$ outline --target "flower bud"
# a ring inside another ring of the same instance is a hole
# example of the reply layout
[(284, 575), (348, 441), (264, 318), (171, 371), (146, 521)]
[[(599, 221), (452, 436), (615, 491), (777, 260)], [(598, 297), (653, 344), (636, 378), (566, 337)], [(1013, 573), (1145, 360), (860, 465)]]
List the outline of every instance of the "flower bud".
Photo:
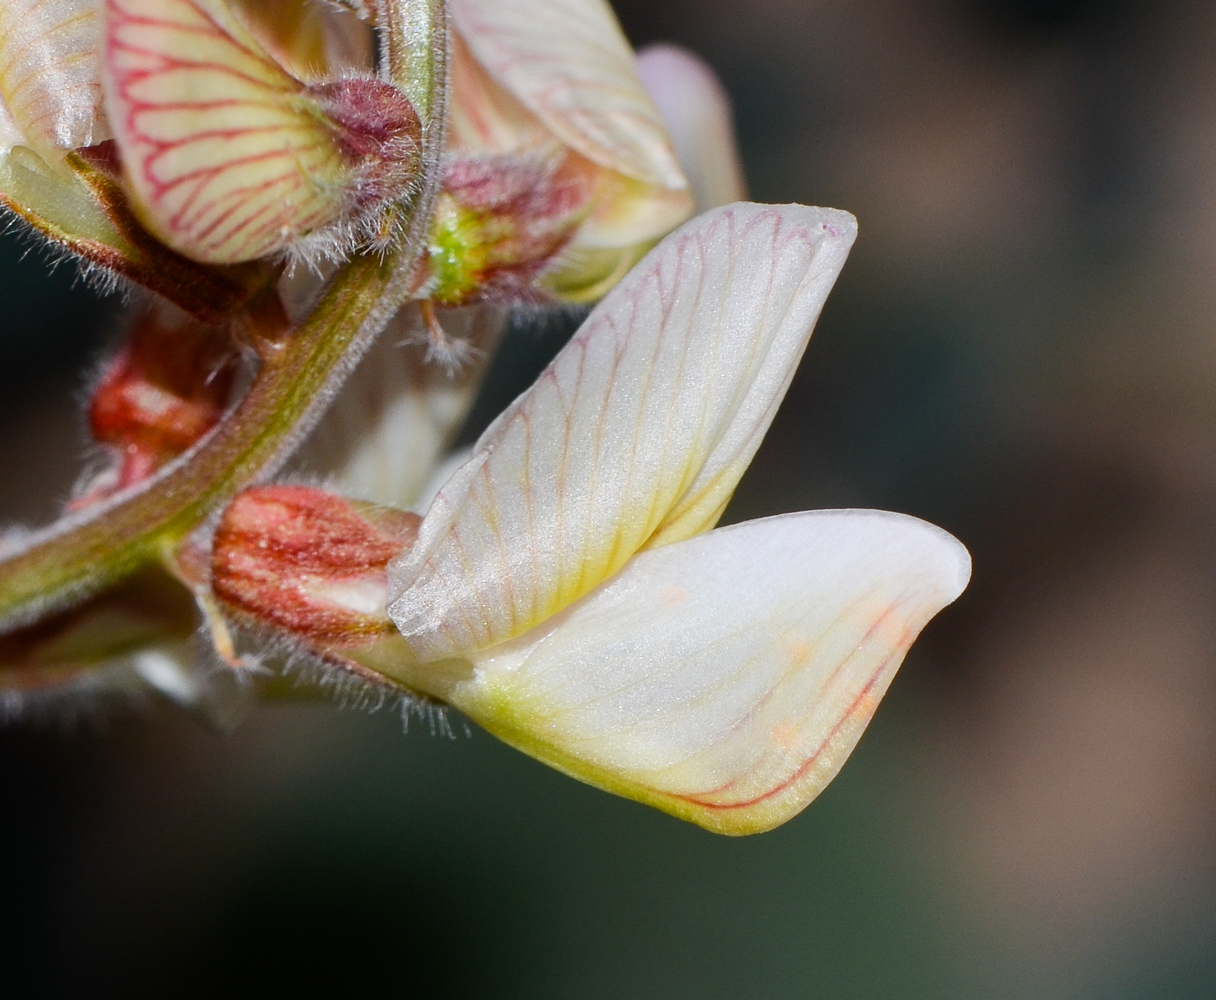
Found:
[[(635, 61), (608, 5), (600, 0), (560, 3), (544, 0), (460, 0), (453, 3), (452, 94), (449, 168), (432, 238), (431, 261), (439, 301), (451, 304), (476, 298), (460, 289), (483, 279), (491, 285), (484, 297), (501, 299), (508, 290), (517, 298), (585, 302), (600, 298), (656, 241), (689, 217), (692, 197), (658, 113), (637, 76)], [(484, 187), (469, 186), (467, 175), (494, 172), (500, 188), (514, 192), (505, 212), (501, 201), (487, 212)], [(524, 208), (540, 208), (535, 231)], [(534, 187), (526, 198), (521, 187), (529, 176)]]
[(430, 274), (424, 294), (439, 305), (459, 305), (476, 301), (525, 301), (545, 299), (539, 280), (571, 242), (589, 210), (595, 184), (594, 175), (579, 164), (582, 158), (561, 150), (548, 157), (517, 157), (498, 155), (454, 159), (448, 167), (436, 210), (427, 262)]
[(230, 398), (236, 372), (236, 352), (226, 329), (205, 326), (166, 305), (151, 306), (137, 320), (123, 349), (106, 365), (89, 402), (88, 419), (95, 440), (116, 450), (120, 462), (75, 505), (83, 506), (103, 498), (111, 492), (134, 485), (192, 446), (218, 423)]
[(413, 545), (420, 519), (417, 515), (348, 500), (321, 490), (297, 486), (270, 486), (246, 490), (229, 505), (216, 531), (212, 559), (212, 588), (224, 605), (252, 623), (276, 627), (322, 650), (356, 648), (396, 634), (387, 612), (387, 563)]
[(248, 266), (223, 273), (176, 255), (150, 237), (136, 221), (117, 182), (118, 166), (109, 122), (103, 108), (101, 31), (96, 0), (0, 0), (0, 203), (60, 250), (83, 260), (85, 276), (118, 274), (153, 290), (201, 318), (222, 318), (243, 305), (273, 278), (268, 269)]

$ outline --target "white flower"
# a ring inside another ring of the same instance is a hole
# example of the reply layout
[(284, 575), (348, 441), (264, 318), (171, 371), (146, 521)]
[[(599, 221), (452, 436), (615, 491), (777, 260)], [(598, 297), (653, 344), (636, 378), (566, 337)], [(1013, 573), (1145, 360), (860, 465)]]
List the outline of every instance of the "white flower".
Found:
[(748, 833), (776, 826), (803, 808), (837, 771), (859, 737), (910, 644), (929, 618), (960, 594), (970, 574), (968, 553), (947, 533), (913, 518), (876, 511), (826, 511), (788, 515), (712, 531), (773, 417), (856, 233), (853, 217), (835, 210), (739, 204), (705, 215), (667, 239), (607, 297), (535, 385), (498, 418), (426, 512), (415, 545), (389, 564), (390, 613), (409, 649), (384, 671), (402, 683), (452, 703), (502, 739), (578, 778), (725, 833)]

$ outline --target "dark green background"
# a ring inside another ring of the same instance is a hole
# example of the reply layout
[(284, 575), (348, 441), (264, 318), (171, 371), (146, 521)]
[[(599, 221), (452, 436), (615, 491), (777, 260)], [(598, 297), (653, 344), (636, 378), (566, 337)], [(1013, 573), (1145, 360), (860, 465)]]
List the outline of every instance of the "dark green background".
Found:
[[(204, 994), (311, 987), (335, 994), (469, 998), (1198, 998), (1216, 995), (1213, 709), (1216, 458), (1216, 307), (1209, 300), (1216, 255), (1216, 68), (1209, 67), (1216, 12), (1204, 3), (1100, 3), (1081, 0), (626, 0), (617, 6), (633, 41), (680, 40), (716, 66), (732, 95), (754, 198), (845, 206), (860, 216), (862, 236), (782, 411), (728, 518), (823, 506), (885, 506), (935, 520), (967, 542), (977, 565), (972, 589), (926, 631), (843, 775), (801, 816), (773, 834), (726, 840), (573, 783), (478, 733), (436, 737), (424, 723), (321, 706), (262, 708), (231, 735), (218, 735), (164, 708), (0, 732), (0, 952), (4, 979), (26, 995)], [(73, 402), (118, 320), (119, 304), (78, 287), (67, 264), (48, 279), (39, 251), (11, 235), (0, 241), (0, 499), (12, 521), (45, 520), (71, 484), (83, 446)], [(560, 320), (515, 330), (474, 424), (522, 389), (570, 330)]]

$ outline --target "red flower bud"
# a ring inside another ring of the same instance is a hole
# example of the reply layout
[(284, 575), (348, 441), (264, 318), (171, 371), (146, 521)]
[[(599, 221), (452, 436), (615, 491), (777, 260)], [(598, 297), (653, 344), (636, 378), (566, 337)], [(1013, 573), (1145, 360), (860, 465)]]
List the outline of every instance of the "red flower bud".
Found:
[(205, 326), (166, 307), (152, 307), (138, 319), (120, 353), (107, 364), (90, 400), (88, 416), (95, 440), (115, 448), (122, 455), (117, 473), (105, 486), (90, 492), (77, 506), (97, 501), (112, 491), (138, 483), (197, 442), (218, 423), (230, 398), (236, 367), (237, 354), (225, 329)]

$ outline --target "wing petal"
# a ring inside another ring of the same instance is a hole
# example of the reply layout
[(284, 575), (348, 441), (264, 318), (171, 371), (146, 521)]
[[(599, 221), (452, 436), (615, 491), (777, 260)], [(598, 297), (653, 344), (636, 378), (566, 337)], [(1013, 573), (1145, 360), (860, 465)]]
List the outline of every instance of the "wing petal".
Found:
[(59, 156), (72, 149), (94, 144), (108, 138), (108, 130), (101, 116), (101, 89), (98, 53), (99, 33), (94, 0), (0, 0), (0, 98), (27, 143), (44, 155), (54, 152)]
[(773, 417), (855, 235), (853, 216), (831, 209), (737, 205), (705, 215), (667, 239), (606, 298), (532, 388), (503, 413), (479, 441), (472, 458), (443, 489), (426, 515), (414, 550), (391, 567), (394, 621), (423, 661), (468, 653), (517, 636), (597, 586), (640, 549), (689, 537), (715, 525)]
[(634, 56), (606, 0), (451, 0), (453, 24), (480, 62), (561, 140), (596, 163), (639, 180), (679, 190), (687, 186), (658, 113), (637, 76)]
[(268, 255), (337, 218), (343, 206), (344, 163), (332, 133), (318, 116), (300, 107), (304, 86), (275, 63), (221, 0), (104, 0), (107, 107), (122, 151), (129, 192), (143, 223), (167, 244), (189, 256), (210, 263), (231, 263)]
[(538, 630), (474, 659), (475, 673), (441, 694), (503, 740), (588, 783), (650, 804), (720, 833), (745, 834), (773, 828), (802, 810), (836, 774), (858, 740), (910, 645), (928, 620), (963, 591), (971, 571), (967, 550), (947, 533), (914, 518), (877, 511), (818, 511), (744, 523), (637, 556), (617, 577)]

